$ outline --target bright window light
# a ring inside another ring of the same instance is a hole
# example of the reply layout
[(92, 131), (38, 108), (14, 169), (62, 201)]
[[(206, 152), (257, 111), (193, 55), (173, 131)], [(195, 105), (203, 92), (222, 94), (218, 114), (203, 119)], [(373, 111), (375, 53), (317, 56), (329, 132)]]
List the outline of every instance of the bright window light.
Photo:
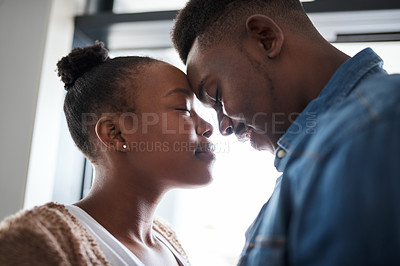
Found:
[(177, 10), (183, 8), (188, 0), (170, 0), (166, 1), (152, 0), (114, 0), (114, 5), (113, 12), (118, 13), (126, 13), (141, 12), (154, 11)]
[[(188, 0), (170, 0), (166, 1), (152, 0), (114, 0), (113, 12), (118, 13), (129, 13), (142, 12), (157, 11), (174, 10), (178, 10), (184, 7)], [(301, 2), (312, 2), (316, 0), (301, 0)]]

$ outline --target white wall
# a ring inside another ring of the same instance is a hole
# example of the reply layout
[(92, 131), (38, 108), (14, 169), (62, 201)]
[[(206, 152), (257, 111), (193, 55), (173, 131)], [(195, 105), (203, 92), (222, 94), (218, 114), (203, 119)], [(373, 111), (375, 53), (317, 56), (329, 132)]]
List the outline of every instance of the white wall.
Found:
[[(24, 207), (25, 197), (30, 195), (32, 203), (36, 200), (31, 195), (42, 197), (35, 202), (47, 201), (51, 198), (57, 147), (60, 124), (58, 118), (62, 105), (62, 89), (54, 71), (56, 62), (70, 50), (72, 44), (74, 1), (68, 0), (0, 0), (0, 111), (0, 220)], [(42, 192), (32, 194), (35, 190), (35, 184), (43, 188)], [(33, 178), (28, 181), (28, 171)]]

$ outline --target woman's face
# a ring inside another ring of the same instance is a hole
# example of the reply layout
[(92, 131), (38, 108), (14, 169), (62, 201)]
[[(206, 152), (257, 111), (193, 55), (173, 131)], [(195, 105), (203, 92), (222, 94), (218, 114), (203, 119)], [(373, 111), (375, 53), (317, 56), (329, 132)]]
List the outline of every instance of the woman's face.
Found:
[(215, 158), (212, 150), (212, 146), (208, 139), (212, 133), (212, 126), (197, 115), (193, 107), (193, 101), (194, 95), (189, 86), (185, 74), (178, 69), (166, 63), (155, 63), (145, 68), (141, 77), (142, 81), (131, 97), (135, 105), (135, 112), (131, 119), (128, 113), (125, 120), (127, 125), (125, 135), (128, 147), (128, 155), (131, 162), (132, 171), (146, 177), (146, 184), (154, 183), (170, 187), (183, 187), (207, 184), (211, 179), (211, 168)]

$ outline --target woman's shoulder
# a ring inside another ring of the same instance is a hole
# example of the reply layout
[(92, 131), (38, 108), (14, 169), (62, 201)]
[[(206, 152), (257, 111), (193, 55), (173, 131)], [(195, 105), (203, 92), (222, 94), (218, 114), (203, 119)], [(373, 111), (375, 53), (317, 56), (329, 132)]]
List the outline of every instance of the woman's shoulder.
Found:
[(75, 217), (70, 214), (64, 205), (52, 202), (46, 204), (34, 207), (31, 209), (20, 211), (4, 220), (0, 224), (0, 237), (6, 235), (15, 237), (15, 239), (20, 239), (28, 236), (24, 235), (25, 233), (30, 232), (29, 234), (40, 235), (43, 237), (48, 237), (51, 235), (54, 237), (63, 237), (67, 236), (67, 229), (79, 229), (80, 226)]
[(12, 234), (18, 236), (19, 233), (27, 231), (35, 232), (37, 233), (45, 231), (45, 229), (50, 230), (55, 227), (60, 225), (53, 224), (55, 221), (64, 223), (68, 223), (68, 216), (63, 205), (58, 204), (54, 203), (47, 203), (47, 204), (39, 206), (33, 208), (28, 210), (22, 210), (13, 215), (9, 216), (0, 223), (0, 236), (8, 235)]
[(28, 210), (21, 211), (7, 218), (0, 223), (0, 243), (2, 247), (0, 250), (0, 265), (14, 265), (26, 263), (33, 263), (43, 265), (53, 265), (68, 264), (79, 265), (85, 262), (91, 262), (95, 265), (107, 265), (107, 261), (98, 247), (96, 242), (93, 238), (68, 211), (63, 204), (52, 203), (48, 203)]

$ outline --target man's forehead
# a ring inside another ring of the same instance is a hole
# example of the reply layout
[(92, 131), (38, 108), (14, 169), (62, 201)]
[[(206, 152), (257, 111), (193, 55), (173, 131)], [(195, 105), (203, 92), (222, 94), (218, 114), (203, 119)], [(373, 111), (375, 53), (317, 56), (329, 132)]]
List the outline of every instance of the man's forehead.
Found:
[(203, 89), (208, 80), (212, 80), (217, 74), (219, 66), (224, 62), (220, 62), (219, 58), (222, 54), (222, 58), (226, 57), (223, 53), (226, 49), (220, 46), (214, 46), (206, 47), (196, 38), (190, 50), (187, 58), (186, 67), (186, 71), (188, 80), (193, 91), (200, 100), (202, 100), (203, 93)]
[(202, 77), (203, 73), (206, 71), (205, 66), (202, 62), (203, 62), (202, 58), (201, 49), (200, 50), (198, 39), (196, 38), (190, 50), (187, 58), (186, 67), (186, 71), (189, 82), (192, 89), (196, 94), (197, 96), (198, 89), (198, 85), (199, 87)]
[(196, 38), (188, 54), (186, 62), (186, 67), (188, 68), (192, 66), (192, 65), (200, 60), (201, 60), (201, 52), (200, 45), (198, 39), (199, 38)]

